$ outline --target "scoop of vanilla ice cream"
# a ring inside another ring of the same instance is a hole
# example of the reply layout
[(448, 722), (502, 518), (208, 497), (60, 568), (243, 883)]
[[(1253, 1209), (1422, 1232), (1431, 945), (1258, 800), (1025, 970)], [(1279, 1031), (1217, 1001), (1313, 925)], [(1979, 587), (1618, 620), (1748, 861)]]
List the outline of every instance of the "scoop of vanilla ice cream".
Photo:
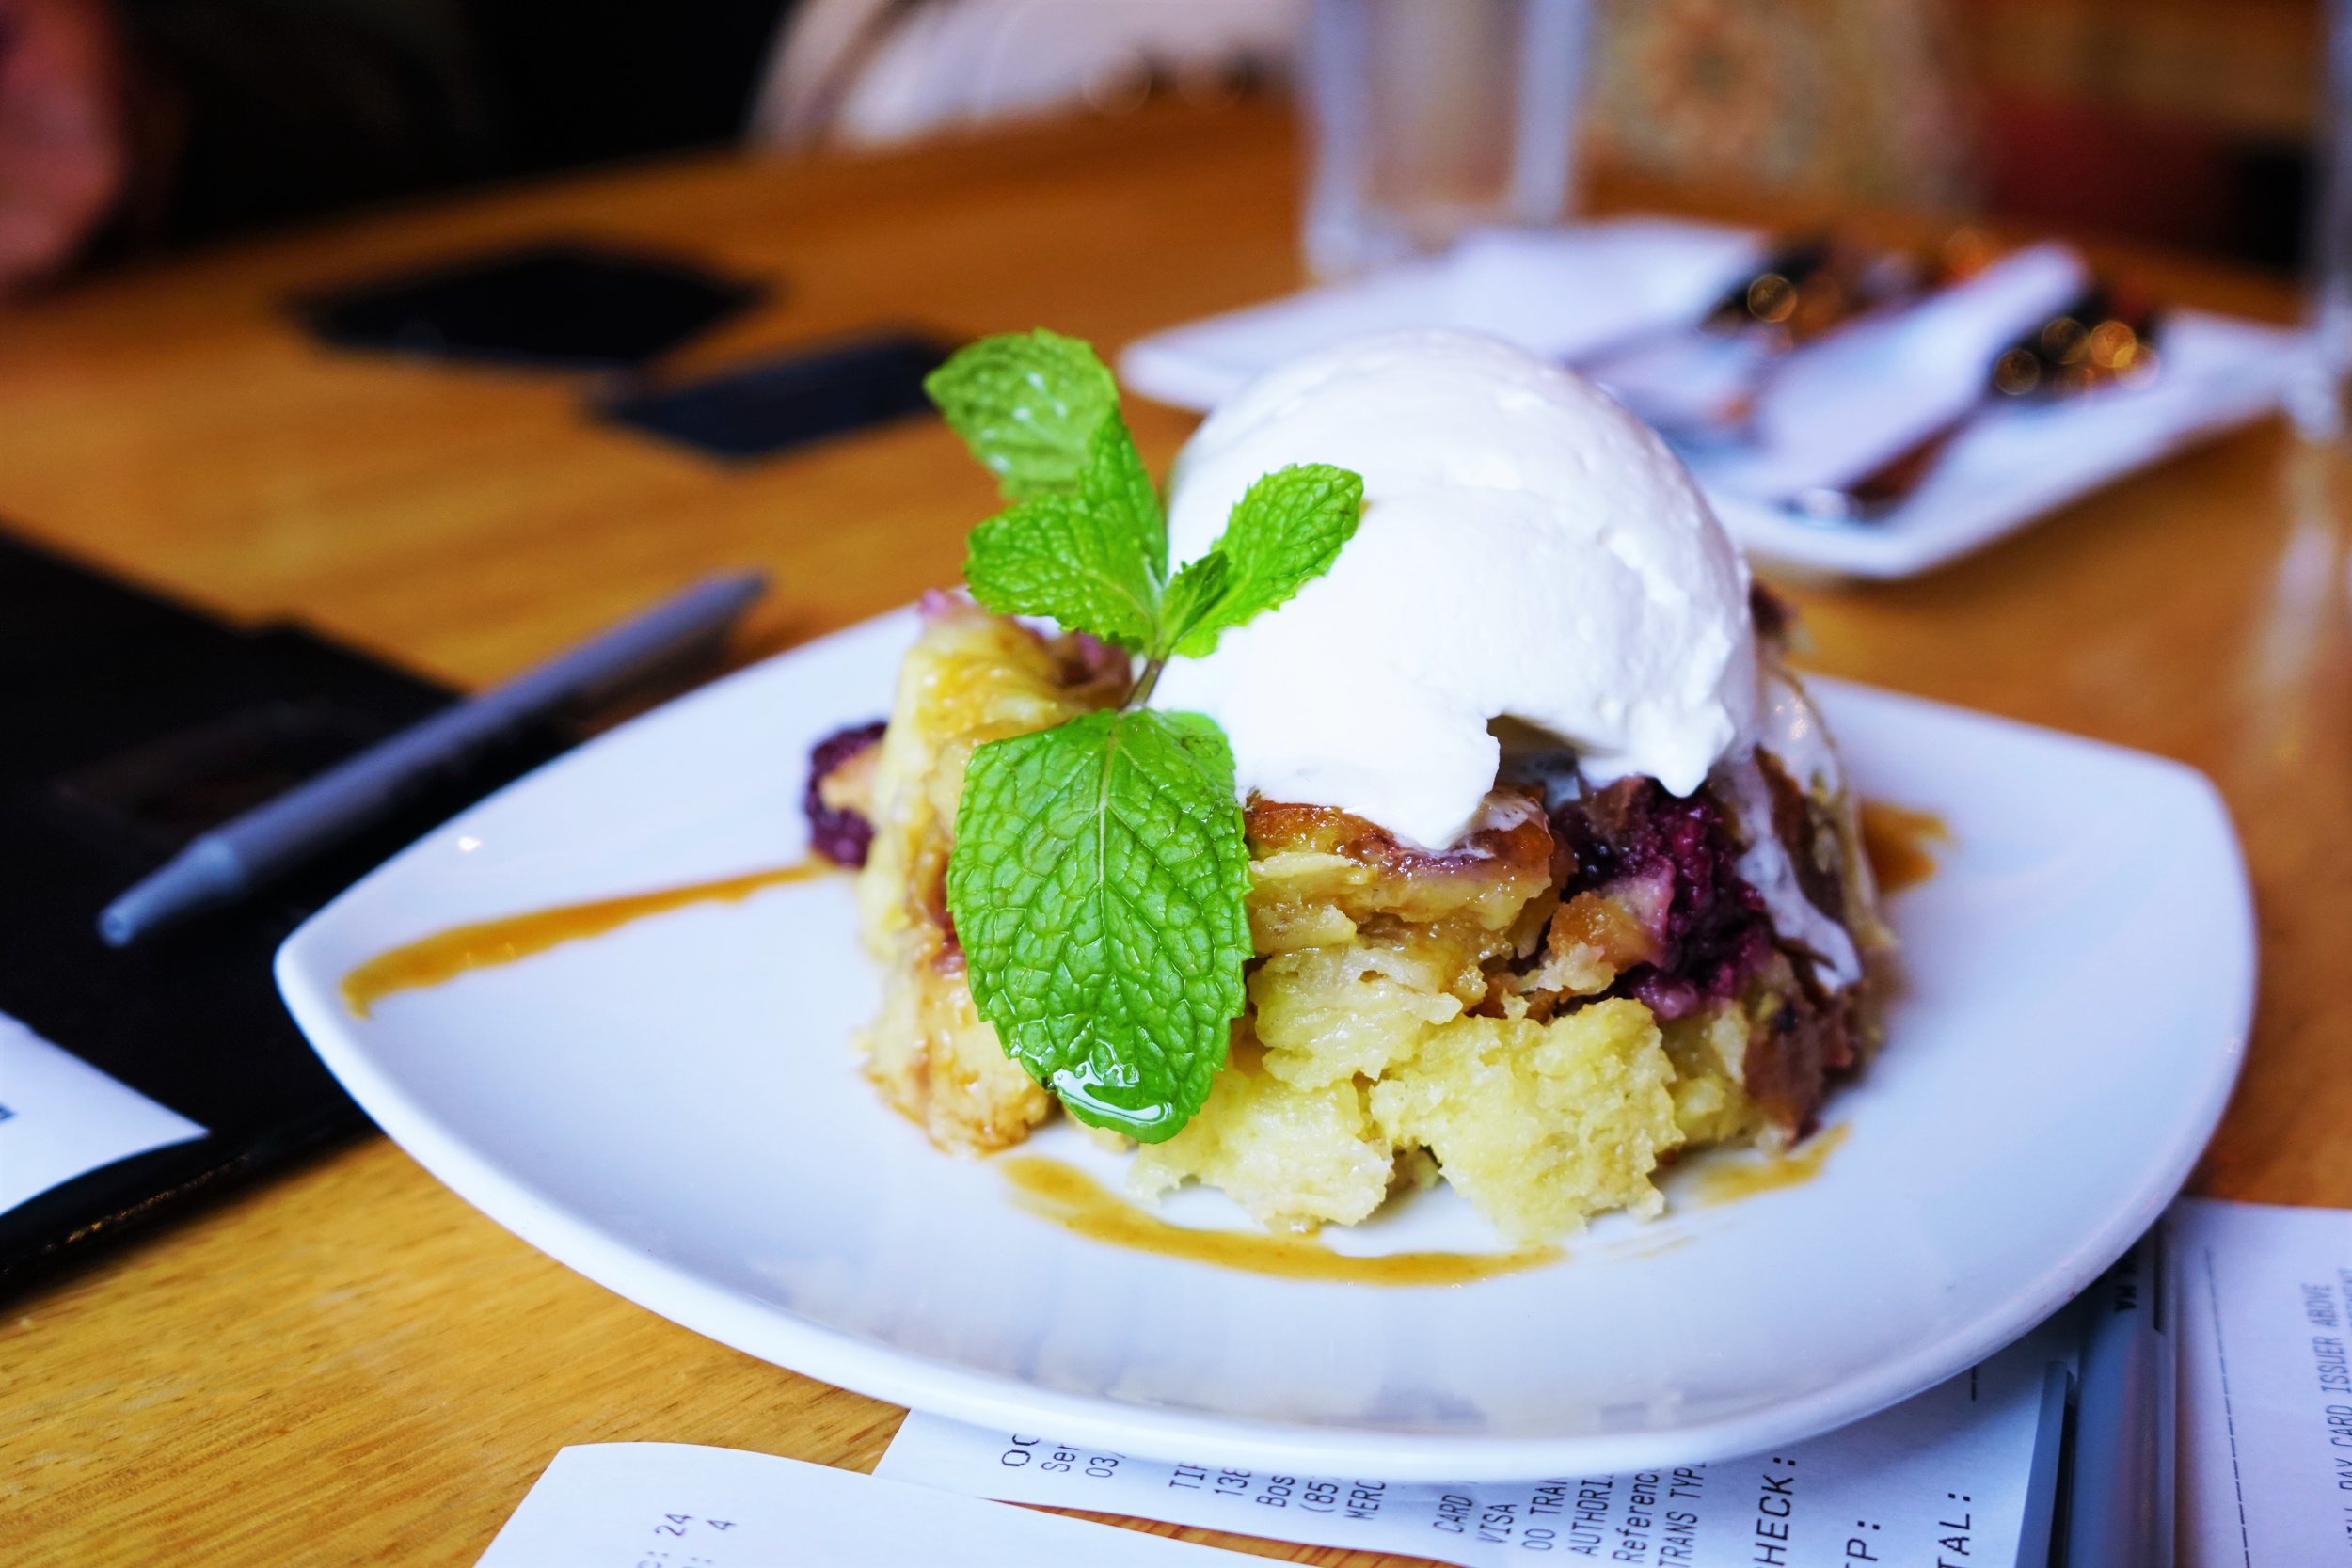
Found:
[(1459, 332), (1420, 331), (1367, 337), (1278, 367), (1219, 407), (1179, 456), (1170, 497), (1171, 555), (1181, 562), (1208, 550), (1249, 484), (1283, 466), (1319, 461), (1362, 474), (1366, 505), (1359, 530), (1332, 568), (1282, 607), (1226, 634), (1210, 657), (1169, 662), (1152, 705), (1207, 713), (1230, 738), (1242, 794), (1344, 809), (1425, 848), (1445, 848), (1470, 829), (1496, 778), (1500, 751), (1488, 721), (1507, 716), (1573, 744), (1593, 781), (1643, 773), (1687, 796), (1748, 728), (1758, 696), (1746, 566), (1678, 462), (1654, 434), (1584, 380), (1501, 341)]

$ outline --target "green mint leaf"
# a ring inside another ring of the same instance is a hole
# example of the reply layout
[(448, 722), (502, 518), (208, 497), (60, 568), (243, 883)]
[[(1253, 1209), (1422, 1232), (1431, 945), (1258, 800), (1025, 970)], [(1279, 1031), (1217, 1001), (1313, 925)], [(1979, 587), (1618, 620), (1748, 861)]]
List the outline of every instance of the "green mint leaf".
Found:
[(1181, 647), (1186, 636), (1216, 610), (1229, 589), (1232, 575), (1230, 560), (1221, 549), (1215, 548), (1187, 563), (1168, 585), (1163, 601), (1162, 628), (1165, 647)]
[(1116, 540), (1120, 548), (1142, 562), (1155, 587), (1166, 579), (1168, 550), (1166, 515), (1147, 469), (1125, 424), (1115, 409), (1103, 419), (1089, 438), (1077, 493), (1101, 515), (1106, 537)]
[(1088, 463), (1089, 442), (1105, 416), (1117, 411), (1117, 390), (1111, 374), (1085, 341), (1041, 329), (1025, 334), (1008, 334), (984, 339), (962, 348), (925, 379), (925, 390), (982, 465), (996, 474), (1003, 495), (1013, 500), (1076, 490)]
[(1317, 463), (1286, 467), (1258, 480), (1236, 504), (1215, 548), (1231, 562), (1223, 592), (1194, 617), (1172, 645), (1176, 654), (1199, 657), (1213, 651), (1221, 633), (1289, 600), (1304, 583), (1327, 571), (1359, 525), (1362, 508), (1362, 482), (1358, 473)]
[(1136, 651), (1150, 647), (1155, 635), (1157, 587), (1138, 559), (1118, 548), (1116, 540), (1106, 536), (1102, 516), (1079, 496), (1045, 496), (1025, 500), (976, 528), (969, 538), (965, 579), (977, 602), (1001, 614), (1048, 616), (1069, 630), (1084, 631)]
[(1156, 646), (1167, 545), (1165, 516), (1131, 439), (1115, 412), (1102, 420), (1091, 440), (1078, 492), (1031, 497), (976, 528), (968, 540), (965, 578), (977, 600), (997, 613), (1049, 616), (1067, 629), (1085, 631), (1139, 652)]
[(1170, 1137), (1200, 1109), (1228, 1052), (1230, 1022), (1243, 1010), (1243, 970), (1251, 949), (1244, 906), (1249, 870), (1229, 747), (1214, 722), (1197, 714), (1136, 709), (1090, 713), (1052, 729), (987, 743), (975, 752), (966, 773), (947, 880), (947, 903), (966, 956), (972, 996), (1013, 1056), (1081, 1120), (1152, 1143)]

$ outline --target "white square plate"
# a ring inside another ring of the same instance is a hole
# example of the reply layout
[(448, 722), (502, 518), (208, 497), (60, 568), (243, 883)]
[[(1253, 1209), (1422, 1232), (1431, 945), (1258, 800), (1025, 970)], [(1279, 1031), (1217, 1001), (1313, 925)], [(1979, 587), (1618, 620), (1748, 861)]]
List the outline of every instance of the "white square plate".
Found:
[[(1741, 1454), (1845, 1423), (1930, 1386), (2007, 1342), (2081, 1289), (2154, 1219), (2207, 1140), (2236, 1074), (2253, 994), (2253, 937), (2245, 875), (2224, 810), (2201, 776), (2166, 761), (1866, 689), (1821, 683), (1820, 700), (1867, 793), (1942, 815), (1955, 837), (1939, 873), (1892, 903), (1910, 973), (1884, 1053), (1826, 1108), (1846, 1137), (1815, 1180), (1729, 1205), (1679, 1208), (1646, 1227), (1613, 1216), (1570, 1243), (1564, 1262), (1464, 1287), (1393, 1289), (1280, 1280), (1089, 1242), (1017, 1207), (993, 1165), (944, 1157), (873, 1095), (849, 1038), (876, 999), (841, 877), (685, 909), (349, 1013), (338, 985), (362, 960), (456, 923), (780, 865), (803, 853), (798, 798), (812, 740), (883, 711), (914, 620), (902, 611), (763, 663), (614, 731), (477, 806), (368, 877), (294, 934), (278, 958), (280, 989), (321, 1056), (382, 1127), (449, 1186), (515, 1233), (612, 1290), (717, 1339), (833, 1383), (978, 1423), (1040, 1430), (1138, 1454), (1419, 1480), (1594, 1473)], [(1440, 1189), (1332, 1242), (1354, 1252), (1492, 1246), (1476, 1216)], [(1116, 1180), (1120, 1162), (1057, 1124), (1030, 1144)], [(1242, 1225), (1221, 1196), (1189, 1191), (1167, 1210), (1179, 1224)]]

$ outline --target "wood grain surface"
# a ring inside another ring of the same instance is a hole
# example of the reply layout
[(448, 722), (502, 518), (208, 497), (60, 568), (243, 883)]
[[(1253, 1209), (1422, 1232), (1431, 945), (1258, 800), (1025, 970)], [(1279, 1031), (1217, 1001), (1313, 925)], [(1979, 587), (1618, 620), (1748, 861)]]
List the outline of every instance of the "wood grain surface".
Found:
[[(415, 210), (105, 279), (0, 318), (0, 517), (32, 535), (242, 619), (289, 614), (427, 672), (470, 684), (496, 678), (716, 566), (762, 563), (778, 581), (744, 648), (765, 652), (877, 612), (957, 576), (963, 531), (991, 508), (991, 486), (941, 427), (919, 420), (753, 466), (724, 467), (582, 419), (580, 379), (467, 371), (322, 350), (293, 329), (279, 303), (290, 291), (503, 240), (562, 232), (671, 245), (783, 284), (776, 302), (693, 353), (700, 367), (888, 322), (966, 335), (1046, 323), (1112, 349), (1146, 330), (1295, 288), (1297, 150), (1278, 110), (1171, 108), (886, 157), (809, 164), (718, 157)], [(722, 1349), (577, 1278), (477, 1215), (383, 1140), (370, 1140), (0, 1309), (0, 1555), (21, 1563), (469, 1564), (560, 1445), (628, 1437), (731, 1445), (865, 1469), (881, 1454), (900, 1412)], [(2241, 1091), (2196, 1181), (2209, 1195), (2352, 1206), (2352, 1013), (2337, 993), (2352, 965), (2352, 611), (2347, 611), (2347, 465), (2268, 425), (2162, 465), (1924, 581), (1863, 588), (1796, 584), (1815, 668), (2170, 754), (2207, 770), (2230, 797), (2257, 884), (2265, 955), (2259, 1020)], [(2178, 298), (2280, 318), (2293, 300), (2279, 283), (2160, 258), (2106, 256)], [(1132, 415), (1148, 460), (1164, 467), (1191, 419), (1142, 404)], [(1371, 1563), (1369, 1557), (1226, 1540), (1297, 1561)], [(1793, 219), (1721, 198), (1700, 209)]]

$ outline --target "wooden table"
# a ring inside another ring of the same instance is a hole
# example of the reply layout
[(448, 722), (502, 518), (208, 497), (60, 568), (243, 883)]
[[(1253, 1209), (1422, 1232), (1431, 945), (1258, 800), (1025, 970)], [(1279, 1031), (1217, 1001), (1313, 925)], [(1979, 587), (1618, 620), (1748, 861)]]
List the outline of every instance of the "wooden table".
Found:
[[(0, 516), (36, 536), (241, 618), (289, 614), (446, 678), (485, 682), (716, 566), (765, 563), (780, 585), (748, 641), (765, 651), (862, 618), (957, 577), (963, 531), (991, 508), (991, 487), (942, 428), (917, 420), (755, 467), (728, 469), (582, 420), (575, 382), (326, 354), (291, 330), (278, 304), (288, 290), (509, 238), (568, 230), (681, 246), (786, 284), (781, 301), (698, 353), (708, 363), (888, 321), (970, 334), (1046, 323), (1112, 349), (1146, 330), (1295, 286), (1296, 151), (1276, 111), (1172, 109), (898, 156), (815, 165), (719, 157), (401, 214), (97, 283), (0, 321)], [(876, 1461), (900, 1412), (726, 1351), (606, 1293), (481, 1219), (383, 1140), (369, 1140), (0, 1310), (0, 1553), (10, 1562), (469, 1563), (560, 1445), (630, 1437), (731, 1445), (860, 1468)], [(2163, 466), (1925, 581), (1871, 588), (1796, 587), (1820, 669), (2182, 757), (2217, 778), (2235, 809), (2259, 891), (2265, 956), (2258, 1028), (2242, 1088), (2196, 1187), (2230, 1198), (2352, 1206), (2352, 1009), (2335, 992), (2352, 966), (2352, 663), (2344, 467), (2265, 426)], [(2292, 302), (2278, 283), (2141, 258), (2173, 296), (2279, 317)], [(1148, 460), (1164, 467), (1191, 420), (1142, 405), (1132, 412)], [(1371, 1560), (1259, 1543), (1248, 1548), (1310, 1562)]]

